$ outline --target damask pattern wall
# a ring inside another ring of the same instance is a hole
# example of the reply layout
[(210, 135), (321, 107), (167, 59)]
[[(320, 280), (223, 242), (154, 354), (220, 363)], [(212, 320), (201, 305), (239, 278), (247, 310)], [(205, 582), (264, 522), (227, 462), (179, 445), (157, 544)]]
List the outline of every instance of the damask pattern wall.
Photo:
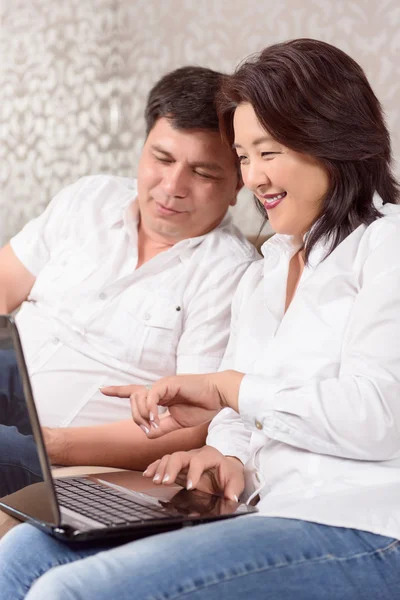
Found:
[[(148, 90), (162, 74), (184, 64), (202, 64), (228, 73), (243, 58), (271, 43), (297, 37), (313, 37), (333, 43), (347, 52), (363, 66), (384, 107), (392, 136), (396, 173), (400, 178), (400, 0), (382, 0), (378, 3), (366, 0), (213, 0), (65, 0), (0, 0), (0, 241), (4, 242), (29, 219), (39, 214), (59, 189), (83, 175), (105, 172), (134, 177), (144, 135), (142, 112)], [(257, 232), (260, 221), (245, 193), (234, 211), (235, 222), (247, 233)]]

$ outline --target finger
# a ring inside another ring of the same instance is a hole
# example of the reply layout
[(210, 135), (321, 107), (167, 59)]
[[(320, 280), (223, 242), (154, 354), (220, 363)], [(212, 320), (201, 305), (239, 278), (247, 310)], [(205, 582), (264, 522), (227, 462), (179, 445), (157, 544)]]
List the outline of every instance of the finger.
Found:
[(224, 490), (224, 497), (228, 499), (233, 500), (237, 502), (244, 489), (244, 480), (242, 476), (236, 472), (228, 477)]
[(151, 425), (154, 429), (158, 429), (160, 422), (158, 411), (158, 406), (154, 396), (149, 396), (149, 391), (148, 391), (145, 398), (145, 403), (149, 421)]
[(165, 455), (160, 460), (153, 478), (153, 482), (158, 485), (164, 482), (165, 475), (167, 470), (167, 466), (169, 462), (170, 456), (171, 455)]
[(198, 484), (204, 472), (219, 465), (220, 461), (220, 457), (215, 455), (215, 452), (206, 445), (201, 451), (192, 458), (189, 466), (187, 478), (187, 489), (194, 489)]
[(131, 398), (134, 397), (136, 404), (137, 409), (143, 421), (145, 421), (149, 428), (151, 427), (150, 416), (149, 411), (147, 405), (147, 395), (148, 391), (143, 388), (139, 391), (137, 391), (132, 394)]
[(134, 416), (135, 423), (136, 422), (140, 425), (144, 425), (148, 431), (147, 432), (143, 429), (149, 439), (156, 439), (174, 431), (182, 429), (182, 427), (169, 415), (159, 420), (159, 424), (158, 428), (155, 428), (150, 425), (150, 422), (144, 422), (140, 416), (136, 417), (140, 420), (139, 424)]
[(125, 386), (108, 386), (100, 388), (101, 393), (107, 396), (111, 396), (123, 398), (129, 398), (134, 391), (141, 386), (131, 385)]
[(178, 475), (184, 470), (186, 470), (190, 463), (192, 457), (189, 453), (185, 452), (177, 452), (170, 455), (168, 462), (165, 466), (162, 483), (169, 485), (173, 484), (176, 480)]
[(157, 383), (153, 385), (149, 391), (148, 396), (150, 402), (154, 405), (167, 406), (172, 403), (178, 394), (180, 389), (180, 384), (179, 377), (173, 376), (175, 377), (168, 377), (158, 381)]
[(134, 421), (143, 431), (147, 436), (150, 432), (150, 426), (149, 422), (143, 419), (139, 410), (138, 409), (135, 394), (133, 394), (130, 400), (132, 417)]
[(161, 459), (159, 459), (155, 461), (148, 466), (143, 473), (143, 476), (150, 478), (153, 478), (155, 474)]

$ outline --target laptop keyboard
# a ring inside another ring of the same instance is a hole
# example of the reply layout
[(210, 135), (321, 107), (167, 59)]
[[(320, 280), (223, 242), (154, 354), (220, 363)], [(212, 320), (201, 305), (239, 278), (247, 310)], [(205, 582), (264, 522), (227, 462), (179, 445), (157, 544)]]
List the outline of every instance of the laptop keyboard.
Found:
[(151, 520), (171, 518), (171, 514), (156, 505), (146, 504), (145, 500), (137, 500), (118, 490), (101, 485), (88, 479), (76, 478), (55, 479), (55, 484), (57, 495), (60, 505), (108, 526), (114, 526)]

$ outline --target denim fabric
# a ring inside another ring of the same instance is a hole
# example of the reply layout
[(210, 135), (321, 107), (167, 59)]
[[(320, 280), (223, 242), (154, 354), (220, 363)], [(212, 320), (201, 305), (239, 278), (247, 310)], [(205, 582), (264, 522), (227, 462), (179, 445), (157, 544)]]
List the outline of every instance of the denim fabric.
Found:
[(29, 525), (22, 525), (8, 533), (0, 544), (0, 588), (3, 600), (20, 600), (26, 596), (27, 600), (84, 600), (180, 600), (248, 600), (387, 600), (400, 597), (400, 541), (357, 530), (332, 527), (298, 520), (251, 516), (188, 528), (147, 538), (105, 550), (101, 546), (73, 549), (47, 536)]
[(37, 456), (36, 447), (31, 434), (31, 427), (24, 399), (22, 384), (19, 377), (15, 355), (12, 350), (0, 350), (0, 498), (31, 484), (42, 480), (40, 465)]

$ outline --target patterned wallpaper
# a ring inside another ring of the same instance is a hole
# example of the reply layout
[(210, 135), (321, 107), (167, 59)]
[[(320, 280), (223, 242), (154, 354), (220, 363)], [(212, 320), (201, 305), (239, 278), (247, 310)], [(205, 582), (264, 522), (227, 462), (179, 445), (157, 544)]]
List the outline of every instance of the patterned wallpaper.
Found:
[[(142, 114), (147, 91), (162, 74), (184, 64), (199, 64), (230, 72), (240, 59), (272, 43), (295, 37), (315, 37), (335, 44), (353, 56), (364, 68), (385, 109), (392, 136), (395, 157), (399, 158), (396, 171), (400, 178), (400, 1), (393, 0), (286, 0), (113, 0), (0, 0), (0, 241), (5, 241), (29, 219), (40, 213), (53, 195), (63, 186), (86, 174), (109, 172), (121, 175), (134, 175), (144, 133)], [(234, 212), (235, 221), (247, 233), (257, 232), (260, 221), (247, 194), (243, 194)]]

